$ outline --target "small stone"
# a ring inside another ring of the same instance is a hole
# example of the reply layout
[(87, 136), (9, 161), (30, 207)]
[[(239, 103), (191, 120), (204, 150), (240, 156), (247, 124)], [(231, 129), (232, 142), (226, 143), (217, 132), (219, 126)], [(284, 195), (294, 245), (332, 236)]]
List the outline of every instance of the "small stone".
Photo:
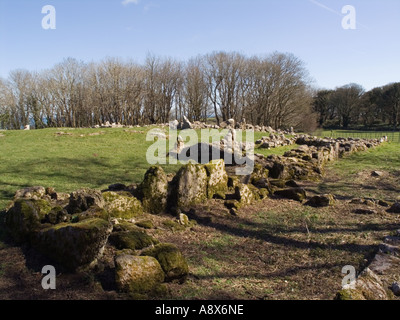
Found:
[(189, 226), (189, 220), (188, 216), (182, 213), (180, 213), (179, 216), (179, 223), (184, 226)]
[(373, 171), (371, 174), (371, 176), (376, 177), (380, 177), (384, 175), (384, 173), (380, 171)]
[(320, 195), (312, 197), (306, 204), (315, 207), (325, 207), (334, 205), (335, 201), (334, 196), (330, 194), (326, 194), (328, 195)]

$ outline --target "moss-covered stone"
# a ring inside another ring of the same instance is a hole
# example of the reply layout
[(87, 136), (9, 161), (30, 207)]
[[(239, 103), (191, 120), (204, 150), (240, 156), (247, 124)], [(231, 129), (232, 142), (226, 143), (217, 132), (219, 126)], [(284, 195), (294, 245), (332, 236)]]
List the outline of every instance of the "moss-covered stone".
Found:
[(165, 274), (165, 281), (170, 281), (177, 280), (181, 283), (184, 282), (189, 272), (188, 264), (182, 253), (175, 245), (167, 243), (162, 243), (157, 245), (153, 248), (142, 251), (142, 255), (147, 256), (151, 256), (157, 259), (161, 266)]
[(49, 213), (47, 214), (46, 215), (43, 222), (52, 224), (56, 224), (70, 221), (71, 217), (68, 213), (64, 208), (60, 206), (55, 206), (57, 207), (53, 207)]
[(84, 188), (71, 193), (69, 200), (69, 203), (67, 209), (70, 214), (80, 213), (86, 211), (92, 206), (96, 206), (103, 209), (105, 203), (102, 195), (100, 191), (87, 188)]
[(32, 245), (44, 254), (57, 262), (66, 269), (73, 271), (80, 267), (88, 265), (92, 263), (101, 256), (103, 249), (112, 230), (112, 225), (108, 222), (102, 219), (93, 218), (76, 223), (63, 223), (35, 232), (32, 238)]
[(378, 275), (368, 268), (366, 268), (358, 277), (354, 288), (350, 289), (343, 289), (337, 293), (335, 299), (338, 300), (388, 300), (389, 298), (388, 292), (382, 282)]
[(128, 219), (132, 218), (137, 217), (143, 214), (143, 207), (140, 201), (128, 193), (124, 194), (119, 194), (115, 192), (104, 192), (103, 195), (105, 202), (104, 208), (106, 209), (110, 218), (119, 218)]
[(144, 256), (136, 256), (123, 254), (115, 256), (115, 278), (117, 287), (119, 291), (135, 294), (143, 294), (145, 295), (157, 291), (157, 289), (164, 280), (164, 273), (158, 261), (154, 257)]
[(78, 222), (93, 218), (98, 218), (106, 220), (109, 220), (110, 216), (108, 212), (103, 208), (99, 208), (98, 206), (94, 205), (89, 208), (85, 211), (80, 213), (78, 213), (72, 216), (72, 220), (71, 221), (75, 223)]
[(167, 176), (164, 171), (160, 166), (152, 166), (145, 174), (143, 182), (139, 185), (137, 193), (139, 198), (142, 202), (145, 211), (154, 214), (158, 214), (164, 212), (166, 209), (167, 203), (168, 185), (168, 181)]
[(144, 221), (140, 221), (136, 223), (135, 224), (135, 225), (141, 228), (148, 229), (153, 229), (154, 227), (154, 225), (152, 221), (150, 220), (142, 220)]
[(235, 195), (236, 199), (240, 202), (241, 206), (246, 205), (252, 204), (253, 202), (257, 200), (257, 196), (252, 188), (258, 189), (251, 185), (242, 184), (238, 184), (240, 185), (235, 188)]
[(189, 164), (182, 166), (174, 178), (170, 185), (169, 192), (169, 208), (183, 208), (200, 203), (207, 199), (207, 184), (208, 179), (206, 170), (203, 165), (197, 165), (190, 163)]
[(255, 182), (261, 180), (259, 179), (264, 179), (268, 180), (269, 174), (269, 170), (264, 167), (260, 164), (256, 163), (254, 166), (254, 169), (250, 177), (250, 182), (254, 184)]
[(46, 215), (50, 212), (52, 208), (49, 202), (41, 199), (37, 200), (30, 199), (30, 200), (21, 199), (17, 199), (14, 203), (12, 207), (7, 211), (5, 218), (5, 224), (8, 229), (11, 233), (14, 238), (17, 242), (22, 242), (28, 240), (32, 232), (40, 228), (41, 224), (41, 221), (45, 219)]
[(334, 196), (330, 194), (325, 194), (327, 195), (320, 195), (312, 197), (306, 204), (315, 207), (325, 207), (332, 206), (335, 204), (335, 200)]
[(235, 176), (229, 176), (228, 179), (228, 188), (235, 189), (240, 183), (240, 181), (239, 177)]
[(159, 241), (155, 239), (143, 231), (143, 230), (138, 229), (134, 230), (120, 232), (114, 232), (110, 235), (109, 239), (110, 243), (120, 250), (125, 249), (139, 250), (159, 243)]
[(225, 207), (229, 209), (238, 209), (242, 207), (242, 204), (237, 200), (232, 199), (230, 200), (226, 200), (224, 203)]
[(34, 187), (29, 187), (21, 189), (17, 191), (16, 192), (14, 196), (14, 200), (21, 199), (27, 199), (38, 200), (43, 198), (46, 194), (46, 190), (44, 187), (40, 186), (36, 186)]
[(274, 195), (280, 197), (297, 201), (302, 202), (307, 198), (305, 189), (301, 188), (290, 188), (288, 189), (278, 190), (274, 192)]
[(228, 189), (228, 176), (225, 169), (225, 164), (223, 158), (218, 160), (214, 160), (209, 163), (204, 165), (204, 167), (206, 170), (208, 179), (207, 182), (207, 198), (212, 199), (215, 195), (221, 198), (225, 198), (225, 195)]
[(165, 227), (172, 231), (182, 231), (186, 230), (186, 226), (183, 225), (178, 222), (179, 221), (173, 220), (164, 220), (162, 223), (164, 227)]

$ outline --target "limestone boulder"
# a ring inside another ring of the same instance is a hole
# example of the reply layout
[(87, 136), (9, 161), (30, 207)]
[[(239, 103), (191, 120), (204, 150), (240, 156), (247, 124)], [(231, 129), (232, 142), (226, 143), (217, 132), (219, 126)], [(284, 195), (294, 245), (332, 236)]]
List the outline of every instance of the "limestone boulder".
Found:
[(324, 195), (318, 195), (311, 198), (306, 204), (310, 206), (317, 207), (326, 207), (334, 205), (335, 201), (334, 196), (330, 194), (326, 194)]
[(21, 189), (15, 192), (14, 199), (21, 199), (19, 198), (25, 199), (29, 199), (38, 200), (43, 198), (46, 194), (46, 190), (44, 187), (38, 186), (34, 186), (36, 187), (29, 187)]
[(216, 196), (224, 198), (226, 193), (228, 189), (228, 177), (227, 173), (225, 169), (225, 164), (223, 159), (218, 160), (214, 160), (204, 166), (206, 170), (208, 179), (207, 180), (207, 197), (210, 199)]
[(143, 207), (140, 201), (128, 193), (120, 194), (112, 191), (103, 193), (103, 197), (105, 201), (104, 209), (107, 211), (110, 218), (121, 218), (128, 219), (137, 217), (143, 214)]
[(39, 230), (32, 236), (32, 245), (42, 253), (55, 261), (68, 270), (74, 271), (81, 267), (89, 265), (96, 261), (102, 255), (104, 247), (112, 230), (112, 225), (103, 219), (93, 218), (76, 223), (64, 223)]
[(259, 199), (256, 190), (252, 189), (252, 187), (256, 189), (254, 186), (240, 183), (235, 189), (235, 196), (236, 200), (240, 203), (239, 207), (251, 204), (255, 201)]
[(92, 206), (96, 206), (100, 208), (104, 208), (105, 202), (101, 192), (97, 190), (86, 188), (71, 192), (67, 210), (71, 214), (83, 212), (90, 208)]
[(355, 289), (344, 289), (339, 292), (336, 296), (335, 300), (388, 300), (388, 295), (382, 282), (378, 275), (368, 268), (366, 268), (359, 276), (356, 281)]
[(170, 208), (184, 208), (201, 202), (207, 199), (207, 191), (208, 179), (207, 172), (203, 165), (189, 163), (189, 164), (182, 166), (170, 184), (169, 193)]
[(28, 199), (24, 199), (20, 198), (15, 201), (12, 206), (7, 212), (5, 216), (5, 225), (12, 235), (17, 242), (21, 242), (29, 240), (32, 233), (37, 230), (41, 226), (41, 222), (45, 219), (46, 215), (50, 213), (52, 209), (51, 205), (48, 201), (40, 199), (38, 200)]
[(165, 281), (169, 282), (176, 280), (183, 284), (189, 272), (188, 264), (182, 253), (175, 245), (167, 243), (162, 243), (157, 245), (153, 248), (145, 250), (142, 253), (143, 256), (151, 256), (155, 258), (160, 264), (165, 274)]
[(126, 292), (136, 294), (146, 294), (157, 290), (157, 288), (164, 280), (164, 272), (158, 261), (154, 257), (144, 256), (136, 256), (125, 254), (120, 254), (115, 257), (115, 279), (118, 290), (122, 292)]
[(158, 214), (165, 211), (167, 203), (168, 185), (168, 181), (167, 176), (162, 168), (158, 166), (152, 166), (145, 174), (144, 179), (138, 188), (138, 197), (142, 202), (144, 210), (150, 213), (154, 214)]
[(305, 189), (301, 188), (287, 188), (289, 189), (278, 190), (274, 192), (274, 195), (287, 199), (295, 200), (296, 201), (302, 202), (307, 198)]
[(139, 250), (159, 243), (159, 241), (155, 239), (139, 228), (135, 229), (132, 228), (130, 231), (126, 231), (114, 232), (110, 235), (109, 239), (110, 243), (120, 250), (124, 249)]

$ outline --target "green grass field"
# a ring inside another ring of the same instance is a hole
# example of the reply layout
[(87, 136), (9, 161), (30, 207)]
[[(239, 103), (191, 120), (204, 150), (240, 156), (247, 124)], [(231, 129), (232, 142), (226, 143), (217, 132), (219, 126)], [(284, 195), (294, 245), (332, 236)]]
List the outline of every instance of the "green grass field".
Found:
[(400, 143), (400, 132), (388, 131), (365, 131), (343, 130), (319, 130), (315, 132), (314, 131), (314, 135), (321, 137), (344, 138), (358, 138), (373, 139), (380, 138), (384, 136), (388, 137), (389, 141), (397, 143)]
[[(146, 171), (150, 166), (146, 159), (146, 152), (152, 142), (146, 141), (146, 132), (152, 128), (119, 129), (49, 129), (25, 131), (2, 131), (0, 138), (0, 209), (5, 207), (18, 189), (29, 186), (36, 186), (53, 187), (60, 192), (68, 192), (85, 187), (103, 189), (114, 183), (123, 183), (128, 185), (134, 183), (140, 183)], [(377, 160), (390, 166), (394, 163), (400, 166), (398, 162), (400, 158), (396, 152), (398, 144), (386, 154), (385, 150), (373, 156), (367, 156), (366, 163), (375, 164)], [(261, 153), (265, 155), (276, 154), (282, 154), (296, 146), (288, 146), (269, 150), (263, 149), (256, 149), (255, 153)], [(168, 173), (176, 172), (180, 165), (163, 165), (164, 170)], [(255, 132), (255, 140), (268, 134)], [(58, 135), (59, 132), (68, 133), (65, 135)], [(365, 155), (359, 154), (361, 160)]]

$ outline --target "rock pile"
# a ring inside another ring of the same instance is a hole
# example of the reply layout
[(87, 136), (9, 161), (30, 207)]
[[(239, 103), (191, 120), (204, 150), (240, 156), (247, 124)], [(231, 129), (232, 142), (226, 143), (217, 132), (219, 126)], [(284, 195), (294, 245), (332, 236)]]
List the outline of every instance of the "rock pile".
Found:
[(400, 258), (400, 229), (395, 236), (389, 236), (385, 238), (383, 243), (379, 246), (379, 251), (367, 268), (360, 273), (353, 288), (345, 288), (338, 292), (336, 296), (336, 300), (388, 300), (394, 295), (399, 296), (400, 294), (398, 283), (395, 281), (399, 274)]
[[(115, 281), (117, 290), (140, 298), (165, 293), (164, 282), (176, 280), (183, 283), (188, 274), (188, 264), (180, 251), (174, 244), (162, 243), (148, 234), (145, 230), (153, 227), (151, 223), (134, 223), (135, 219), (141, 219), (145, 210), (152, 213), (158, 213), (165, 209), (167, 193), (165, 173), (157, 168), (151, 168), (147, 173), (143, 182), (138, 188), (133, 190), (123, 185), (112, 185), (109, 190), (101, 191), (89, 189), (83, 189), (67, 194), (58, 193), (52, 188), (35, 187), (18, 190), (13, 201), (6, 210), (4, 223), (11, 236), (20, 244), (28, 244), (48, 258), (50, 264), (54, 264), (57, 270), (68, 272), (90, 269), (98, 263), (106, 247), (113, 247)], [(141, 195), (141, 201), (132, 193)], [(151, 193), (152, 201), (148, 201)]]
[(293, 145), (295, 143), (296, 139), (295, 137), (286, 137), (283, 133), (281, 134), (270, 134), (270, 136), (266, 136), (256, 141), (256, 144), (260, 145), (260, 148), (271, 149), (271, 148), (275, 148), (283, 146)]

